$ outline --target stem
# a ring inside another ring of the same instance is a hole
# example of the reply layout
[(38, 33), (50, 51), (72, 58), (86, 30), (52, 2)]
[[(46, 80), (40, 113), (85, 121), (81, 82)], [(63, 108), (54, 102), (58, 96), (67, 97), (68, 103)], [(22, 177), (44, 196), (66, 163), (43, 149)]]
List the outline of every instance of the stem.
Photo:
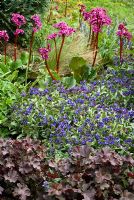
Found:
[(29, 67), (31, 61), (32, 51), (33, 44), (34, 40), (34, 31), (32, 31), (32, 34), (30, 42), (29, 56), (28, 65), (27, 66)]
[(88, 46), (90, 41), (92, 29), (90, 24), (89, 34), (88, 41), (87, 47)]
[(26, 70), (25, 84), (26, 85), (27, 85), (28, 73), (29, 66), (31, 61), (32, 51), (33, 44), (34, 40), (34, 31), (32, 31), (32, 34), (30, 42), (29, 54), (29, 58)]
[(14, 61), (16, 61), (17, 57), (17, 43), (18, 35), (15, 35), (14, 50)]
[(65, 18), (67, 15), (67, 13), (68, 1), (66, 0), (65, 7)]
[(45, 64), (48, 72), (52, 79), (55, 80), (56, 80), (56, 79), (51, 72), (48, 65), (47, 60), (45, 60)]
[(98, 51), (98, 39), (99, 33), (97, 31), (96, 40), (96, 48), (95, 55), (93, 61), (92, 67), (94, 67), (97, 55)]
[(65, 39), (65, 35), (63, 35), (62, 38), (62, 40), (59, 52), (57, 60), (57, 64), (56, 69), (57, 73), (59, 73), (59, 64), (62, 50), (64, 43)]
[(51, 6), (49, 14), (47, 18), (47, 24), (50, 22), (52, 14), (52, 8)]
[(121, 35), (120, 37), (120, 62), (122, 65), (123, 57), (122, 59), (123, 49), (123, 41)]
[(4, 49), (4, 54), (5, 58), (4, 56), (4, 62), (6, 66), (6, 60), (7, 48), (6, 43)]
[(54, 38), (55, 51), (56, 57), (56, 64), (58, 60), (58, 55), (57, 46), (56, 39)]

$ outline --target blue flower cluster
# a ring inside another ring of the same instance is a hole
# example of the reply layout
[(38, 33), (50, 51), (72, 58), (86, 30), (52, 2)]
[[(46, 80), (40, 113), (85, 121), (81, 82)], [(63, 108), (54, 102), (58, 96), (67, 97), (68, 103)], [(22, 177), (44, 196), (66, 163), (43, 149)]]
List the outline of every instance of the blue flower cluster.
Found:
[(101, 146), (108, 145), (119, 148), (128, 148), (134, 146), (134, 137), (132, 125), (134, 114), (132, 97), (134, 93), (133, 86), (133, 77), (134, 71), (130, 70), (124, 70), (118, 71), (112, 70), (107, 72), (107, 76), (101, 80), (97, 80), (86, 84), (84, 80), (81, 84), (71, 88), (67, 88), (59, 82), (56, 82), (51, 85), (46, 85), (46, 89), (42, 90), (38, 88), (31, 88), (28, 94), (22, 93), (22, 102), (15, 104), (11, 119), (16, 122), (17, 126), (21, 129), (24, 134), (41, 139), (45, 142), (45, 145), (49, 146), (52, 152), (56, 149), (68, 151), (74, 145), (90, 143), (90, 145), (97, 148)]

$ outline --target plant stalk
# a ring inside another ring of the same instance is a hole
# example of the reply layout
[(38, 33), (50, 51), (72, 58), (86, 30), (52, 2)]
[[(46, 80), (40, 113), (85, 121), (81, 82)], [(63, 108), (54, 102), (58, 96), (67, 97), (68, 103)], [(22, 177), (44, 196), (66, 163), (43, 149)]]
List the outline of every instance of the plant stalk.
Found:
[(16, 61), (17, 57), (17, 43), (18, 35), (15, 36), (14, 49), (14, 61)]
[(4, 62), (6, 66), (6, 59), (7, 49), (7, 45), (5, 43), (4, 50)]
[(62, 40), (59, 52), (57, 59), (57, 61), (56, 72), (59, 73), (59, 66), (61, 54), (65, 40), (65, 35), (63, 35), (62, 38)]
[(120, 62), (122, 65), (123, 57), (122, 58), (123, 51), (123, 40), (121, 36), (120, 37)]
[(65, 5), (65, 18), (67, 16), (67, 12), (68, 4), (68, 0), (66, 0)]
[(95, 52), (95, 53), (94, 57), (92, 66), (93, 68), (95, 64), (98, 51), (98, 39), (99, 33), (97, 31), (96, 39)]
[(56, 79), (51, 72), (48, 65), (47, 60), (45, 60), (45, 64), (48, 72), (52, 79), (55, 80), (56, 80)]
[(58, 60), (58, 53), (56, 40), (54, 37), (54, 42), (55, 50), (56, 60), (56, 64)]

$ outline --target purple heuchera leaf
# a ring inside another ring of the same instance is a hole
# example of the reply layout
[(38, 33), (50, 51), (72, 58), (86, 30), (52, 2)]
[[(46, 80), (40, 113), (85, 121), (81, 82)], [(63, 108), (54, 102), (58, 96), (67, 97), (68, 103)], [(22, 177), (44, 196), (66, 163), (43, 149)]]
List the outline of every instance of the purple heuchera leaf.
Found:
[(15, 183), (18, 179), (18, 175), (16, 171), (12, 170), (11, 170), (6, 174), (4, 176), (5, 180), (11, 182), (11, 183)]
[(23, 185), (19, 183), (18, 183), (16, 188), (15, 189), (13, 193), (14, 196), (19, 196), (19, 199), (22, 200), (26, 200), (29, 195), (30, 197), (30, 192), (29, 188), (25, 185)]
[(0, 185), (0, 196), (4, 190)]

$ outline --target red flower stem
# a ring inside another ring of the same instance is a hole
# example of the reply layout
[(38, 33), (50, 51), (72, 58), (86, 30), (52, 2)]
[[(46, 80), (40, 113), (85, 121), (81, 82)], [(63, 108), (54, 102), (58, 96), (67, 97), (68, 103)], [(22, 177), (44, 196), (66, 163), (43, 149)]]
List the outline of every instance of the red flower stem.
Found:
[(96, 39), (95, 52), (95, 53), (94, 57), (92, 66), (93, 68), (95, 64), (98, 51), (98, 39), (99, 33), (97, 31)]
[(65, 40), (65, 35), (63, 35), (62, 38), (62, 40), (59, 52), (57, 60), (57, 64), (56, 69), (57, 73), (59, 73), (59, 64), (62, 50)]
[(6, 44), (5, 42), (4, 53), (4, 62), (6, 66), (6, 60), (7, 48)]
[(28, 64), (27, 67), (28, 65), (28, 69), (31, 61), (32, 51), (32, 50), (34, 39), (34, 31), (32, 31), (32, 35), (31, 38), (30, 43), (29, 56)]
[(52, 79), (55, 80), (56, 80), (56, 79), (51, 72), (48, 65), (47, 60), (45, 60), (45, 64), (48, 72)]
[(58, 55), (57, 46), (56, 39), (54, 38), (55, 51), (56, 59), (56, 64), (58, 59)]
[(90, 41), (92, 29), (91, 25), (90, 24), (89, 35), (88, 42), (87, 46), (88, 46)]
[(65, 5), (65, 18), (67, 15), (67, 13), (68, 1), (66, 0)]
[(122, 60), (123, 60), (122, 56), (123, 52), (123, 41), (121, 35), (120, 38), (120, 62), (122, 65)]
[(47, 19), (47, 24), (50, 22), (52, 14), (52, 7), (50, 7), (50, 11), (48, 16)]
[(18, 35), (15, 35), (14, 50), (14, 61), (16, 61), (17, 57), (17, 43)]

